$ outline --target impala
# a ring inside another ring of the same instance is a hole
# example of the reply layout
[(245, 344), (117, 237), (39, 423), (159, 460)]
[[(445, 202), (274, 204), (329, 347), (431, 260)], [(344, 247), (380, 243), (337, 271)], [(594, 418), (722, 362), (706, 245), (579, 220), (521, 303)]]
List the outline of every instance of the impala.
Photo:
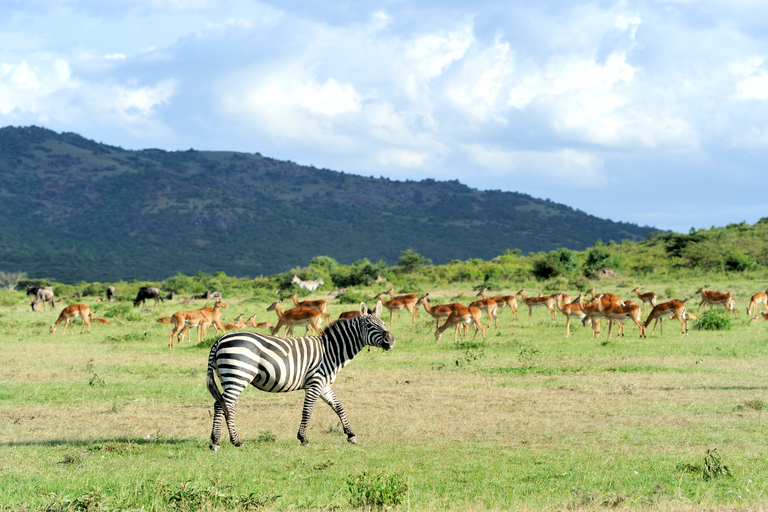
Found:
[[(52, 334), (56, 329), (59, 324), (63, 321), (65, 322), (64, 328), (62, 334), (66, 333), (67, 328), (72, 320), (79, 317), (83, 321), (83, 326), (80, 334), (82, 334), (86, 326), (88, 327), (88, 332), (90, 335), (91, 329), (91, 321), (94, 319), (92, 313), (89, 307), (83, 304), (75, 304), (64, 308), (54, 324), (50, 327), (49, 332)], [(71, 331), (74, 335), (74, 326)]]
[(754, 313), (757, 314), (757, 310), (761, 302), (763, 305), (764, 313), (768, 313), (768, 289), (764, 292), (759, 292), (754, 294), (751, 299), (749, 304), (748, 311), (748, 316), (752, 316), (754, 308)]
[(496, 310), (499, 308), (495, 300), (491, 298), (485, 298), (478, 300), (474, 301), (469, 304), (469, 307), (475, 307), (483, 311), (487, 312), (490, 319), (489, 321), (488, 328), (490, 328), (492, 322), (496, 328), (497, 326), (497, 321)]
[(260, 322), (256, 322), (255, 317), (256, 319), (256, 314), (254, 314), (245, 322), (247, 326), (250, 326), (259, 329), (272, 329), (275, 325), (270, 321)]
[(583, 296), (579, 295), (575, 301), (588, 320), (592, 325), (592, 338), (599, 337), (600, 333), (600, 318), (604, 316), (598, 307), (599, 297), (595, 297), (590, 303), (584, 303)]
[[(517, 300), (515, 295), (498, 296), (488, 297), (487, 294), (488, 288), (484, 288), (477, 296), (482, 296), (483, 299), (492, 299), (496, 302), (499, 309), (506, 307), (510, 307), (513, 313), (514, 319), (517, 320), (518, 318), (517, 305)], [(570, 297), (568, 296), (567, 302), (570, 302)]]
[(640, 338), (645, 338), (645, 327), (640, 318), (642, 308), (632, 303), (623, 305), (611, 301), (607, 303), (597, 299), (596, 303), (598, 310), (601, 311), (604, 317), (609, 320), (609, 327), (608, 338), (610, 341), (612, 334), (612, 328), (613, 322), (619, 323), (620, 336), (624, 336), (624, 326), (623, 322), (629, 318), (633, 320), (640, 329)]
[(394, 295), (393, 288), (391, 288), (382, 293), (389, 295), (390, 299), (401, 299), (406, 300), (412, 303), (413, 307), (413, 312), (418, 318), (419, 314), (418, 307), (415, 306), (419, 298), (417, 294), (410, 294)]
[(392, 298), (388, 301), (384, 298), (384, 294), (389, 293), (391, 294), (391, 289), (387, 292), (381, 292), (374, 297), (374, 300), (381, 300), (384, 307), (386, 307), (390, 312), (390, 324), (392, 324), (394, 311), (402, 312), (403, 309), (408, 310), (412, 317), (412, 323), (415, 323), (416, 315), (414, 311), (415, 307), (415, 301), (413, 301), (409, 298), (402, 298), (396, 297)]
[(228, 323), (224, 324), (225, 329), (228, 330), (242, 329), (246, 327), (247, 325), (246, 323), (242, 321), (242, 316), (243, 318), (244, 314), (240, 314), (232, 323)]
[(443, 332), (452, 326), (455, 328), (454, 335), (454, 342), (457, 342), (458, 333), (460, 326), (471, 324), (475, 327), (475, 332), (473, 339), (476, 337), (478, 330), (482, 330), (484, 340), (486, 336), (485, 329), (480, 322), (480, 318), (483, 312), (479, 309), (474, 307), (461, 307), (454, 310), (446, 319), (443, 325), (437, 328), (435, 334), (436, 340), (439, 341)]
[[(212, 308), (203, 308), (198, 310), (184, 311), (179, 311), (173, 314), (171, 319), (174, 326), (169, 336), (169, 346), (171, 349), (175, 348), (174, 340), (178, 339), (179, 344), (183, 342), (185, 334), (189, 332), (190, 328), (197, 328), (197, 338), (199, 344), (205, 337), (205, 330), (208, 325), (213, 324), (217, 330), (224, 330), (224, 326), (221, 322), (220, 317), (221, 313), (220, 308), (227, 308), (228, 306), (218, 298)], [(189, 336), (191, 343), (191, 332)]]
[(707, 286), (705, 285), (695, 292), (696, 294), (700, 294), (702, 299), (696, 312), (700, 312), (702, 305), (715, 306), (721, 305), (727, 309), (729, 317), (733, 311), (735, 314), (737, 311), (735, 306), (735, 302), (730, 292), (724, 292), (706, 290)]
[(429, 293), (427, 293), (417, 300), (417, 305), (422, 305), (429, 315), (430, 314), (436, 321), (436, 328), (439, 328), (439, 322), (441, 319), (448, 318), (455, 308), (466, 307), (458, 303), (431, 306), (428, 297)]
[(550, 313), (552, 320), (554, 320), (556, 314), (554, 310), (554, 299), (550, 296), (528, 297), (525, 294), (526, 288), (524, 288), (515, 294), (521, 296), (523, 301), (529, 308), (529, 320), (532, 320), (532, 309), (535, 307), (546, 306)]
[(326, 321), (329, 322), (330, 320), (329, 314), (327, 312), (327, 308), (328, 306), (327, 301), (318, 299), (319, 300), (310, 300), (298, 301), (298, 294), (294, 292), (286, 298), (292, 298), (295, 306), (298, 307), (302, 307), (314, 309), (320, 311)]
[(768, 312), (764, 312), (759, 315), (754, 317), (752, 320), (752, 322), (759, 322), (768, 320)]
[(641, 286), (637, 286), (637, 287), (633, 289), (630, 293), (636, 293), (638, 297), (642, 302), (643, 309), (647, 306), (645, 305), (649, 303), (651, 308), (657, 304), (657, 294), (653, 292), (641, 293)]
[(305, 334), (309, 333), (311, 328), (313, 335), (320, 335), (321, 331), (322, 313), (318, 310), (306, 307), (296, 307), (283, 312), (279, 306), (283, 299), (279, 299), (268, 307), (266, 311), (275, 311), (278, 317), (278, 323), (271, 331), (271, 335), (278, 335), (280, 328), (286, 325), (286, 337), (292, 337), (293, 333), (294, 326), (306, 326)]
[(654, 306), (647, 319), (644, 323), (646, 330), (652, 319), (654, 323), (651, 335), (653, 336), (656, 327), (656, 323), (660, 323), (660, 334), (663, 335), (663, 321), (664, 317), (675, 318), (681, 323), (681, 336), (687, 334), (688, 329), (687, 322), (685, 302), (687, 298), (683, 301), (677, 300), (673, 300), (663, 303), (658, 304)]
[[(582, 323), (585, 327), (589, 320), (586, 315), (581, 309), (578, 303), (565, 303), (563, 299), (564, 293), (562, 291), (552, 296), (555, 297), (555, 304), (557, 308), (566, 318), (566, 337), (569, 337), (570, 331), (570, 325), (572, 317), (578, 318), (582, 320)], [(582, 297), (578, 296), (577, 301)]]

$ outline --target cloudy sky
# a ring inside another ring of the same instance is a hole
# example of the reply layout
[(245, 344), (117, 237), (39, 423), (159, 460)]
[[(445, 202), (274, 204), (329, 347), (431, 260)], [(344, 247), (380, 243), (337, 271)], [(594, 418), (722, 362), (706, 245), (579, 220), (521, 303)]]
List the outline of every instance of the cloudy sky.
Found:
[(516, 191), (566, 204), (596, 216), (684, 232), (767, 217), (768, 117), (768, 12), (764, 0), (527, 1), (341, 0), (0, 0), (0, 126), (41, 126), (129, 149), (153, 148), (243, 151), (354, 174), (405, 180), (457, 180), (474, 188)]

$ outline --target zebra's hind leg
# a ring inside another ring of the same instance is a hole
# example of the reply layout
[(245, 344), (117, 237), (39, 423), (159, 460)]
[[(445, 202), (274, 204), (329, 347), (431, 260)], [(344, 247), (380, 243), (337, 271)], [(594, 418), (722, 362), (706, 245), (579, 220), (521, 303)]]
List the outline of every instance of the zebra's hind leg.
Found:
[(349, 443), (357, 444), (357, 439), (346, 416), (343, 406), (336, 396), (332, 389), (328, 386), (322, 390), (320, 396), (337, 414), (341, 422)]
[(214, 402), (214, 411), (212, 431), (210, 436), (211, 442), (210, 446), (209, 446), (211, 450), (216, 451), (219, 449), (219, 443), (221, 436), (221, 431), (222, 421), (224, 421), (224, 414), (222, 406), (218, 402)]

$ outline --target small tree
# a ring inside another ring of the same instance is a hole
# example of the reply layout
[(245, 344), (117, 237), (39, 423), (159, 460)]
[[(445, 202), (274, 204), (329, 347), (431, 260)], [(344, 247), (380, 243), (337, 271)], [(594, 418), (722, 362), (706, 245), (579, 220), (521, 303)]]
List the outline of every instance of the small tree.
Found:
[(403, 273), (412, 273), (418, 270), (421, 265), (428, 265), (432, 263), (432, 260), (423, 257), (412, 249), (407, 250), (402, 252), (400, 257), (396, 265)]
[(17, 284), (22, 280), (27, 278), (27, 274), (24, 272), (8, 272), (0, 271), (0, 288), (3, 288), (12, 291), (15, 289)]

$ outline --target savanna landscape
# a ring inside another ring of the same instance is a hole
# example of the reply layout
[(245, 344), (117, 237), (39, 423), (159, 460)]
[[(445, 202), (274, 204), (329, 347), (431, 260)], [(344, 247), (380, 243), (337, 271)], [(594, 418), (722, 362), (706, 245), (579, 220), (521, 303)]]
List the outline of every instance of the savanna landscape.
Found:
[[(283, 274), (244, 280), (220, 274), (177, 275), (160, 282), (118, 281), (114, 302), (102, 301), (107, 283), (53, 283), (25, 276), (0, 293), (0, 417), (0, 508), (7, 510), (585, 510), (760, 510), (768, 506), (765, 366), (768, 361), (768, 322), (752, 321), (760, 312), (746, 313), (750, 296), (768, 287), (761, 233), (767, 223), (736, 225), (683, 235), (669, 234), (640, 243), (598, 244), (584, 252), (561, 250), (524, 256), (513, 250), (491, 261), (470, 260), (437, 266), (409, 250), (394, 267), (362, 261), (345, 267), (324, 256)], [(451, 328), (436, 342), (435, 321), (422, 307), (415, 320), (406, 312), (381, 314), (397, 341), (392, 351), (364, 350), (338, 375), (334, 388), (357, 435), (358, 445), (348, 444), (335, 412), (319, 401), (309, 424), (307, 447), (296, 440), (304, 392), (273, 394), (247, 389), (238, 400), (238, 429), (245, 445), (236, 448), (224, 437), (219, 452), (208, 450), (214, 402), (205, 385), (206, 359), (217, 336), (212, 326), (199, 344), (195, 336), (168, 349), (170, 326), (156, 321), (179, 310), (214, 306), (212, 300), (189, 298), (209, 289), (223, 292), (225, 323), (240, 315), (277, 323), (275, 314), (266, 310), (276, 299), (297, 291), (301, 299), (325, 299), (332, 319), (364, 302), (372, 308), (379, 292), (429, 294), (430, 304), (471, 303), (485, 287), (491, 295), (513, 295), (525, 287), (528, 297), (565, 291), (574, 298), (591, 288), (639, 303), (635, 287), (656, 293), (660, 302), (686, 298), (687, 311), (697, 314), (684, 337), (675, 319), (641, 339), (637, 325), (626, 321), (625, 336), (608, 338), (605, 322), (598, 337), (576, 320), (566, 338), (564, 316), (558, 311), (554, 321), (543, 307), (529, 312), (518, 296), (518, 319), (508, 307), (499, 309), (497, 327), (483, 314), (486, 337), (471, 331), (454, 342)], [(76, 319), (74, 333), (48, 332), (65, 304), (86, 303), (106, 323), (94, 322), (88, 335)], [(32, 311), (25, 286), (49, 283), (63, 300), (46, 309)], [(699, 306), (697, 290), (706, 285), (711, 290), (731, 291), (737, 312)], [(132, 305), (138, 289), (150, 284), (174, 296), (157, 304)], [(311, 293), (290, 283), (293, 274), (305, 279), (323, 278), (325, 284)]]

